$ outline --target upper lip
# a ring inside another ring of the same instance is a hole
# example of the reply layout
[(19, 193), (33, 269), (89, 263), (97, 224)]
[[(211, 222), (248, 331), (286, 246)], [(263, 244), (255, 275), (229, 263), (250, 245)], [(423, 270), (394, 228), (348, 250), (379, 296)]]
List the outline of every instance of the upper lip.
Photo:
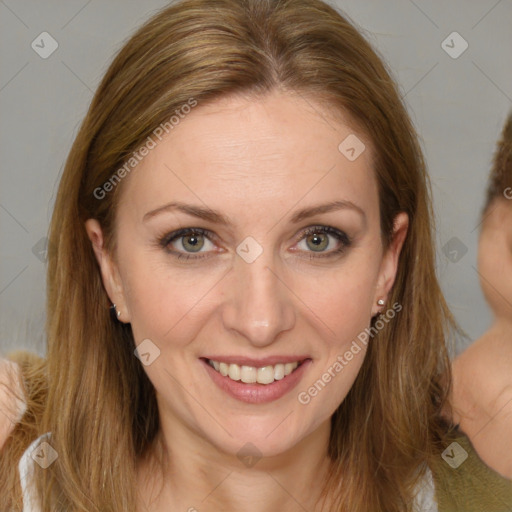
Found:
[(288, 355), (278, 356), (269, 356), (257, 359), (243, 356), (213, 355), (202, 358), (204, 359), (231, 364), (236, 364), (240, 366), (248, 366), (260, 368), (267, 366), (273, 366), (277, 364), (282, 364), (298, 362), (300, 363), (311, 357), (302, 355), (292, 356)]

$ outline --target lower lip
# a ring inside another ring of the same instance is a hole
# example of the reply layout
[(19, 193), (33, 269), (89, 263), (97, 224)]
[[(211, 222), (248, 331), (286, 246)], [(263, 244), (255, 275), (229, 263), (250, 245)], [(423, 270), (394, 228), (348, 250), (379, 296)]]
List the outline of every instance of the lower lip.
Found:
[(292, 390), (300, 381), (312, 360), (308, 359), (295, 369), (292, 373), (280, 380), (276, 380), (270, 384), (261, 384), (257, 383), (251, 384), (247, 384), (240, 381), (235, 381), (226, 376), (223, 376), (218, 372), (204, 359), (200, 359), (211, 378), (217, 386), (235, 399), (248, 403), (255, 404), (268, 403), (277, 400)]

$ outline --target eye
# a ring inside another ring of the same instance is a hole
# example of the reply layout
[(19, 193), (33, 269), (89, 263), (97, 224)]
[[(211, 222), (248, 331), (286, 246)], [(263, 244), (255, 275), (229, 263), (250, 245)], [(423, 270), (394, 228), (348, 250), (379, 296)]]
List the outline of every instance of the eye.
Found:
[[(194, 253), (199, 253), (204, 246), (206, 241), (213, 245), (207, 235), (211, 236), (213, 239), (213, 235), (208, 231), (201, 228), (185, 228), (169, 234), (163, 237), (159, 240), (159, 244), (179, 259), (183, 258), (188, 259), (201, 259), (208, 256), (194, 256)], [(210, 251), (202, 251), (206, 253)], [(185, 253), (180, 251), (186, 251)]]
[[(300, 242), (305, 244), (303, 246), (305, 252), (320, 253), (318, 254), (309, 254), (309, 259), (335, 256), (343, 252), (351, 245), (351, 241), (347, 234), (334, 228), (327, 226), (312, 226), (302, 232)], [(324, 250), (331, 247), (333, 244), (336, 248), (329, 251)], [(335, 240), (335, 242), (331, 243), (330, 238)]]

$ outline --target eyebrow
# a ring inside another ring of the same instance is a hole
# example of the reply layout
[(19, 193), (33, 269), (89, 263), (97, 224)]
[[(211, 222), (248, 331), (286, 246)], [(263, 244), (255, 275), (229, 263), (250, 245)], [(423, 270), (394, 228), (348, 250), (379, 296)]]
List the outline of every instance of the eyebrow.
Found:
[[(143, 217), (144, 222), (162, 213), (177, 210), (189, 215), (224, 226), (232, 226), (233, 222), (221, 213), (206, 207), (197, 206), (176, 201), (174, 201), (146, 213)], [(337, 200), (327, 203), (313, 206), (302, 209), (294, 213), (290, 220), (294, 224), (298, 223), (307, 218), (317, 215), (343, 209), (349, 209), (358, 212), (366, 223), (366, 215), (363, 209), (351, 201), (341, 200)]]

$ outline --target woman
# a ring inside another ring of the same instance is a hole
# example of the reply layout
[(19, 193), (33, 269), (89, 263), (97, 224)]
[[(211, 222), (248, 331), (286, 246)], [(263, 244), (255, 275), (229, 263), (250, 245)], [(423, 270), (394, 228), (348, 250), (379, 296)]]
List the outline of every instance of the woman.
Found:
[(468, 436), (482, 459), (506, 478), (512, 479), (512, 347), (510, 341), (512, 337), (512, 114), (509, 114), (496, 150), (484, 207), (480, 232), (478, 256), (480, 283), (486, 299), (491, 308), (494, 318), (493, 325), (486, 333), (455, 359), (453, 366), (453, 389), (454, 419)]
[(403, 511), (417, 509), (434, 473), (439, 510), (449, 510), (442, 454), (456, 436), (442, 418), (449, 390), (449, 361), (444, 340), (453, 323), (435, 277), (430, 196), (421, 150), (397, 89), (380, 59), (358, 32), (337, 12), (318, 0), (261, 1), (185, 0), (157, 14), (128, 41), (106, 73), (68, 157), (55, 206), (49, 237), (47, 359), (37, 366), (20, 358), (28, 409), (3, 447), (2, 474), (8, 474), (4, 503), (19, 508), (22, 495), (14, 466), (20, 458), (25, 507), (48, 510), (286, 510)]

